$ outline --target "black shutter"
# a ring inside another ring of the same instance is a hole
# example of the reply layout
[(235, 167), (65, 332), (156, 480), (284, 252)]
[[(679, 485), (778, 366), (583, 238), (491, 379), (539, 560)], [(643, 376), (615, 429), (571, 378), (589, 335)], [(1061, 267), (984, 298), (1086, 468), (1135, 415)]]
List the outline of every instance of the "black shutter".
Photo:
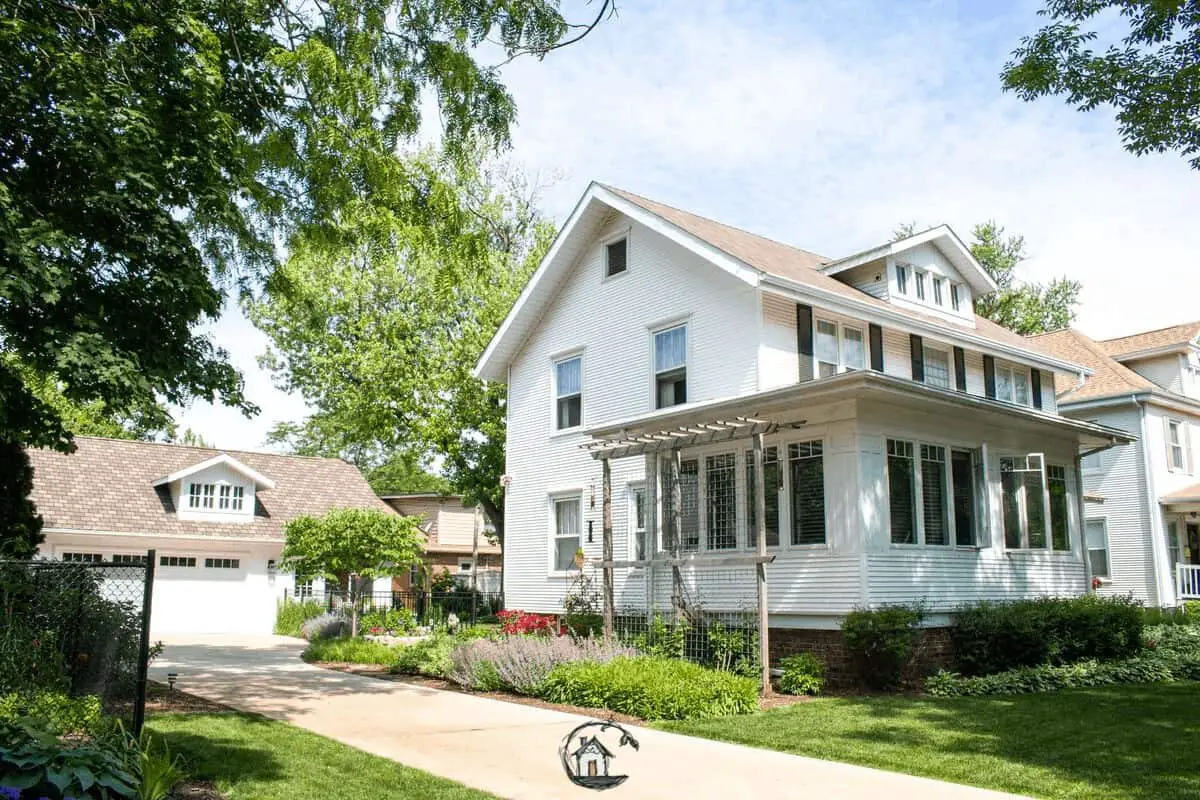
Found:
[(799, 382), (812, 380), (814, 375), (813, 368), (814, 364), (813, 355), (813, 314), (811, 306), (801, 304), (797, 304), (796, 308), (797, 330), (797, 347), (799, 363)]
[(912, 379), (917, 382), (924, 382), (923, 345), (922, 337), (912, 334), (910, 337), (910, 345), (912, 369)]
[(881, 326), (874, 324), (869, 324), (870, 368), (875, 371), (884, 372), (884, 358), (882, 332)]
[(1031, 387), (1032, 399), (1034, 408), (1039, 409), (1043, 408), (1042, 393), (1042, 387), (1040, 370), (1035, 369), (1031, 369)]
[(963, 392), (967, 392), (966, 378), (965, 353), (962, 347), (954, 347), (953, 352), (955, 375), (955, 384), (958, 391)]
[(989, 398), (996, 398), (996, 392), (995, 369), (994, 357), (984, 354), (983, 361), (985, 385), (985, 395)]

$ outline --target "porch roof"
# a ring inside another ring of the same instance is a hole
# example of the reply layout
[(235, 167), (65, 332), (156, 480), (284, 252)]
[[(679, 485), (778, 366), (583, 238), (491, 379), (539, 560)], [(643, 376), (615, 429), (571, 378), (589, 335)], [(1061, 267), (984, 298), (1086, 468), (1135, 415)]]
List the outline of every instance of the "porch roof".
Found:
[(1136, 437), (1119, 429), (952, 390), (938, 388), (873, 371), (855, 371), (828, 378), (794, 384), (752, 394), (686, 404), (635, 416), (586, 430), (592, 440), (580, 446), (597, 458), (618, 458), (712, 442), (748, 438), (756, 434), (805, 426), (804, 404), (854, 399), (881, 399), (900, 405), (985, 410), (1010, 418), (1014, 424), (1045, 426), (1076, 436), (1082, 451), (1092, 452), (1135, 441)]
[(1181, 510), (1187, 510), (1193, 507), (1200, 507), (1200, 483), (1179, 490), (1160, 497), (1160, 504), (1168, 508), (1175, 507), (1181, 507)]

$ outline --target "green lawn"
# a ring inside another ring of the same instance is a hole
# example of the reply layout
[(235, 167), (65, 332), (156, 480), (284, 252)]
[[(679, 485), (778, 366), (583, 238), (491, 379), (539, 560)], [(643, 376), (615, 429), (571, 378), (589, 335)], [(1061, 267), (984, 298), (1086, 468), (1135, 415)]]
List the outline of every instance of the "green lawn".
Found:
[(172, 753), (182, 756), (190, 778), (212, 780), (231, 800), (327, 800), (331, 798), (413, 798), (417, 800), (481, 800), (493, 796), (367, 753), (284, 723), (237, 713), (156, 714), (147, 721), (148, 729), (167, 740)]
[(1044, 798), (1170, 800), (1200, 797), (1200, 683), (1112, 687), (1003, 698), (827, 698), (751, 716), (656, 724), (663, 729), (826, 759), (858, 764)]

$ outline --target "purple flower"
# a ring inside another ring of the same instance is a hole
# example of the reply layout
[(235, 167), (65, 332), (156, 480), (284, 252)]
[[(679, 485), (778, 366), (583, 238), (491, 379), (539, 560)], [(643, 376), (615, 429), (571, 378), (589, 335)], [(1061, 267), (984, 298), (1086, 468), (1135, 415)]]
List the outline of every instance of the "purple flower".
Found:
[(0, 796), (6, 799), (4, 800), (19, 800), (20, 794), (19, 790), (14, 788), (0, 787)]

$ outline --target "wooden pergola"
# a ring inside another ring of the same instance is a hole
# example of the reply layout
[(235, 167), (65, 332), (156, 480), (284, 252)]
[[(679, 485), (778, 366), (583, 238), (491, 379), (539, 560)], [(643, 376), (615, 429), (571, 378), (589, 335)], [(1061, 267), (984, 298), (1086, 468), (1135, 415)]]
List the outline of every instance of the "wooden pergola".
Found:
[[(602, 557), (591, 564), (602, 569), (604, 633), (606, 638), (614, 636), (614, 590), (613, 569), (620, 567), (648, 567), (652, 574), (655, 567), (671, 567), (673, 579), (673, 599), (678, 610), (677, 588), (681, 585), (680, 567), (686, 564), (724, 565), (754, 565), (756, 572), (761, 693), (770, 694), (768, 601), (765, 565), (776, 558), (766, 553), (764, 437), (781, 429), (802, 426), (804, 422), (782, 424), (775, 421), (744, 416), (736, 416), (655, 431), (623, 432), (615, 436), (597, 438), (581, 446), (602, 463)], [(755, 555), (683, 555), (680, 551), (682, 492), (679, 478), (682, 449), (716, 443), (752, 439), (756, 529)], [(646, 485), (647, 505), (652, 511), (647, 517), (648, 559), (615, 561), (613, 554), (611, 459), (655, 455), (647, 463)], [(674, 533), (671, 552), (655, 557), (658, 533), (658, 474), (660, 458), (664, 453), (671, 472), (671, 529)], [(652, 576), (647, 601), (648, 611), (652, 606)]]

